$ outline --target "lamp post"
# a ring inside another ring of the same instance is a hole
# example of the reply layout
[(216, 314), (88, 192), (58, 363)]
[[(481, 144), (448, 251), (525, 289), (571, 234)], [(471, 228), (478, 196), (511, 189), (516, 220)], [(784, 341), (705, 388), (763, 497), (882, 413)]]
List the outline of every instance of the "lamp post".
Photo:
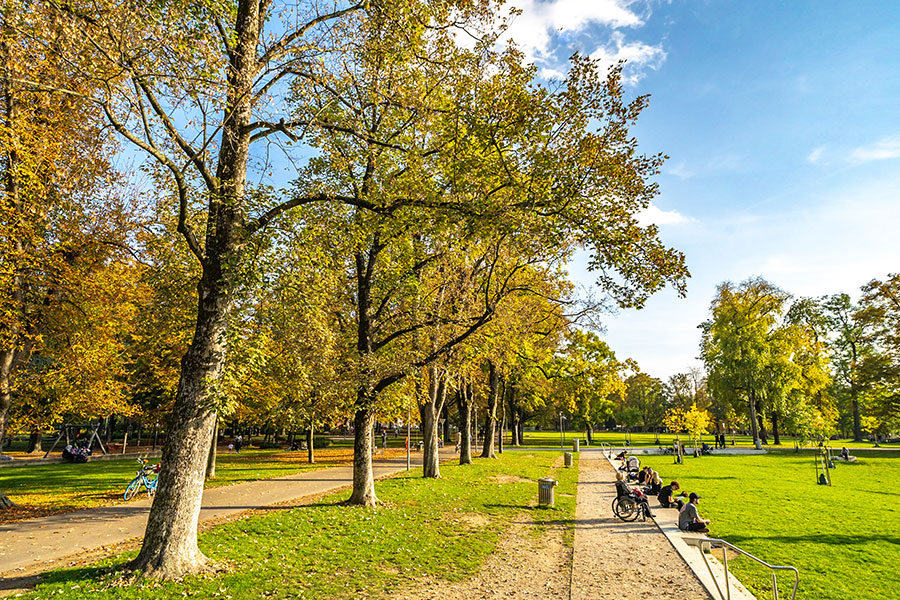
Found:
[(563, 422), (564, 418), (562, 413), (561, 412), (559, 416), (560, 418), (560, 432), (561, 440), (560, 444), (561, 444), (560, 448), (564, 448), (564, 439), (563, 426)]

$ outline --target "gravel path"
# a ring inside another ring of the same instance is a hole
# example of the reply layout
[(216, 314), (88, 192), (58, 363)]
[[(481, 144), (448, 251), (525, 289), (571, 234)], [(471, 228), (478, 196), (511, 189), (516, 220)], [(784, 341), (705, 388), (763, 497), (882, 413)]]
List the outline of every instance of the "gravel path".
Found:
[(611, 505), (615, 495), (615, 471), (602, 456), (594, 458), (584, 451), (581, 455), (576, 514), (571, 600), (628, 600), (711, 599), (698, 580), (652, 521), (625, 523), (613, 515)]

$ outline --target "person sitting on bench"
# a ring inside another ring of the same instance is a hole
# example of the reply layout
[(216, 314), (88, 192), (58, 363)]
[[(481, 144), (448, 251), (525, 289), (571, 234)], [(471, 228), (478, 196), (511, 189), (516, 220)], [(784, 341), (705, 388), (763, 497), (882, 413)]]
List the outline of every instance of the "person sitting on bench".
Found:
[(680, 485), (677, 481), (673, 481), (668, 485), (662, 487), (657, 498), (660, 504), (664, 508), (676, 508), (680, 510), (683, 506), (683, 502), (674, 498), (674, 493), (680, 489)]
[(701, 497), (697, 494), (692, 492), (689, 496), (689, 503), (684, 505), (680, 510), (679, 519), (679, 529), (686, 531), (706, 533), (709, 531), (707, 525), (712, 521), (700, 518), (697, 508), (697, 504)]
[(650, 467), (644, 467), (638, 475), (637, 479), (637, 483), (641, 485), (648, 485), (650, 481), (651, 471)]
[(657, 471), (651, 469), (649, 482), (645, 489), (645, 494), (652, 496), (658, 496), (662, 488), (662, 481)]

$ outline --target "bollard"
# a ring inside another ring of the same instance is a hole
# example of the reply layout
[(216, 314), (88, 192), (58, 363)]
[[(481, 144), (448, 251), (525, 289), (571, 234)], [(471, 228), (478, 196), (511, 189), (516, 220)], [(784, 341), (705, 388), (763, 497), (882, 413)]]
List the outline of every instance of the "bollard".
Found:
[(566, 468), (571, 467), (573, 464), (573, 454), (570, 452), (565, 452), (564, 455), (564, 464)]
[(549, 478), (543, 478), (538, 480), (539, 488), (539, 497), (538, 499), (539, 505), (553, 507), (555, 502), (554, 491), (555, 486), (558, 485), (557, 481)]
[(576, 438), (572, 442), (573, 452), (579, 452), (580, 440)]

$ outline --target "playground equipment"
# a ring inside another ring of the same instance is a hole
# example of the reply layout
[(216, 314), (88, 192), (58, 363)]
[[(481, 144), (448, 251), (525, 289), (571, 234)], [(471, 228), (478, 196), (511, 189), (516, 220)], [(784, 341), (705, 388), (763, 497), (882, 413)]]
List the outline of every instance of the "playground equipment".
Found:
[[(50, 455), (63, 437), (65, 437), (65, 446), (70, 446), (73, 441), (80, 442), (89, 450), (93, 450), (93, 446), (95, 439), (98, 446), (105, 456), (107, 453), (98, 433), (100, 422), (93, 424), (85, 424), (81, 425), (75, 424), (64, 424), (59, 427), (59, 433), (50, 448), (43, 457), (45, 459)], [(80, 433), (84, 430), (92, 432), (86, 442), (79, 440)]]
[(818, 484), (832, 486), (831, 471), (835, 466), (830, 447), (824, 445), (820, 445), (815, 456), (816, 476)]

